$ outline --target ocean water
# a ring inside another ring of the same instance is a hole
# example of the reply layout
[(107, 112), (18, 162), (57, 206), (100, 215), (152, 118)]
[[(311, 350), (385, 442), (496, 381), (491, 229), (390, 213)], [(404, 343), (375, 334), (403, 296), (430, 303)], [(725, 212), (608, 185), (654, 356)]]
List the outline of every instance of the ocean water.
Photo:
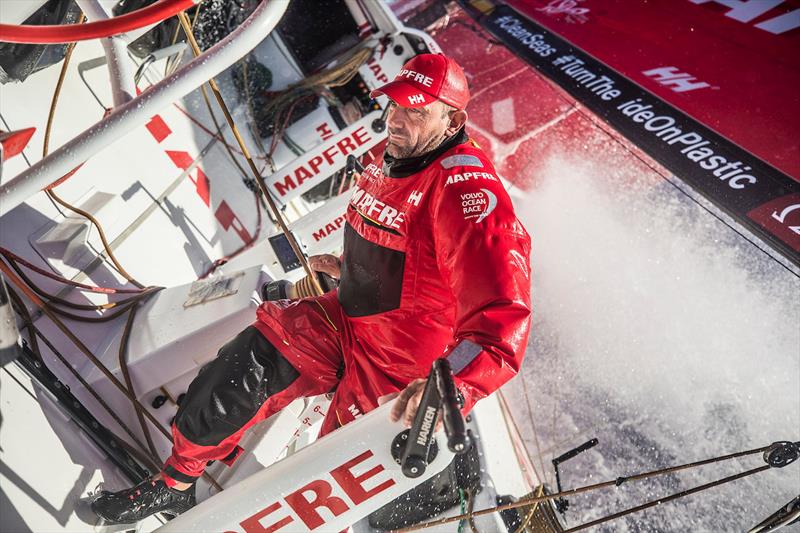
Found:
[[(800, 440), (800, 279), (659, 178), (641, 175), (639, 168), (583, 153), (565, 152), (550, 158), (532, 190), (518, 203), (518, 214), (532, 235), (534, 318), (528, 352), (520, 375), (505, 392), (539, 474), (554, 486), (552, 458), (596, 436), (600, 442), (595, 448), (560, 466), (563, 488), (572, 488), (635, 473), (760, 447), (779, 440)], [(774, 469), (600, 526), (597, 531), (741, 531), (749, 529), (800, 493), (800, 462), (779, 470)], [(622, 509), (764, 464), (759, 454), (744, 458), (572, 498), (564, 521), (571, 527)]]

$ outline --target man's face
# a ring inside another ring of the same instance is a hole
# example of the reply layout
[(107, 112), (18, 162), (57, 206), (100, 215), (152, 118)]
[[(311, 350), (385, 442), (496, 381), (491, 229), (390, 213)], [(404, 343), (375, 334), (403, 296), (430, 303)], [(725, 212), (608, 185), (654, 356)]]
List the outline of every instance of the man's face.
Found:
[(445, 137), (445, 131), (450, 121), (445, 105), (438, 101), (433, 102), (426, 106), (418, 108), (402, 108), (390, 100), (387, 118), (388, 137), (386, 152), (394, 158), (405, 158), (417, 156), (436, 148)]

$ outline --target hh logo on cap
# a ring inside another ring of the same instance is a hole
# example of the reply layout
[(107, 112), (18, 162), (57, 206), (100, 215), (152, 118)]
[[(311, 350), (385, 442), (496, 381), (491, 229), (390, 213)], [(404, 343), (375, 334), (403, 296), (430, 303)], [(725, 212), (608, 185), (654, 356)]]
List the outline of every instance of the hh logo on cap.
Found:
[(422, 93), (414, 95), (408, 96), (408, 99), (410, 103), (411, 104), (425, 103), (425, 98), (423, 94), (420, 94)]

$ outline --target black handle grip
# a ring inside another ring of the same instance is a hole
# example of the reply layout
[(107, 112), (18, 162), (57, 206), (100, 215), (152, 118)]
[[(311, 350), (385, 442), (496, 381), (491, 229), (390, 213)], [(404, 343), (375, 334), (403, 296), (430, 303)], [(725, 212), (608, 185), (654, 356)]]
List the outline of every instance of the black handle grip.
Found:
[(419, 407), (412, 425), (401, 460), (401, 470), (407, 477), (416, 478), (423, 474), (427, 466), (428, 452), (434, 435), (434, 431), (438, 417), (440, 399), (433, 373), (428, 378)]
[(573, 449), (552, 460), (553, 465), (557, 465), (576, 456), (581, 453), (593, 447), (598, 444), (598, 438), (594, 438)]
[(391, 105), (387, 105), (384, 109), (380, 117), (372, 121), (371, 126), (374, 132), (378, 133), (382, 133), (386, 128), (386, 122)]
[(363, 173), (364, 167), (356, 157), (351, 154), (347, 156), (346, 162), (345, 171), (346, 178), (350, 179), (354, 172)]
[(448, 447), (450, 451), (459, 454), (467, 452), (471, 446), (471, 440), (467, 432), (465, 422), (460, 411), (460, 404), (454, 383), (452, 370), (448, 361), (444, 357), (433, 362), (433, 374), (436, 378), (438, 392), (441, 398), (443, 414), (443, 421), (446, 434), (448, 438)]

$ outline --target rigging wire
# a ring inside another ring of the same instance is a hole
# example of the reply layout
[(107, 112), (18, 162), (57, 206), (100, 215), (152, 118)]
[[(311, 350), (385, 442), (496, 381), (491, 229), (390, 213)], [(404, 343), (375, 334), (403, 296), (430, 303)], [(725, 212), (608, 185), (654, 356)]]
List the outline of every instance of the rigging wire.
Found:
[(762, 466), (717, 480), (665, 497), (656, 499), (641, 505), (628, 509), (564, 530), (563, 533), (569, 533), (583, 530), (590, 527), (614, 520), (621, 517), (638, 512), (645, 509), (665, 503), (733, 481), (770, 469), (771, 465), (762, 465)]
[[(536, 482), (543, 483), (545, 479), (544, 475), (544, 471), (540, 474), (534, 462), (519, 428), (512, 414), (509, 406), (501, 389), (498, 389), (497, 393), (504, 420), (510, 423), (514, 433), (512, 439), (515, 443), (519, 442), (526, 457), (535, 477), (536, 481), (529, 479), (526, 480), (531, 488), (534, 488)], [(518, 450), (519, 446), (515, 445), (515, 450)], [(540, 465), (544, 470), (544, 464)]]
[[(224, 138), (224, 137), (207, 127), (200, 121), (185, 109), (177, 104), (173, 102), (174, 107), (179, 111), (199, 128), (212, 137), (221, 143), (225, 143), (228, 148), (234, 152), (238, 153), (240, 155), (244, 154), (236, 147), (229, 144)], [(255, 159), (266, 160), (266, 156), (255, 156)]]
[(474, 516), (480, 516), (509, 509), (515, 509), (539, 502), (556, 499), (605, 488), (618, 487), (627, 482), (657, 477), (706, 465), (760, 453), (765, 455), (764, 459), (768, 464), (717, 480), (662, 498), (637, 506), (567, 530), (573, 532), (627, 515), (663, 503), (761, 472), (768, 469), (784, 466), (797, 458), (785, 460), (783, 465), (774, 465), (767, 459), (767, 452), (773, 452), (782, 445), (789, 445), (796, 454), (800, 443), (778, 442), (766, 446), (693, 462), (636, 474), (554, 493), (524, 498), (512, 503), (487, 508), (476, 511), (418, 524), (397, 530), (396, 533), (415, 531), (459, 521)]
[[(553, 404), (552, 409), (552, 413), (550, 433), (550, 438), (555, 439), (556, 432), (558, 409), (561, 393), (561, 388), (556, 386), (556, 392), (551, 399)], [(555, 458), (556, 448), (555, 446), (551, 446), (550, 457), (551, 464)], [(560, 350), (555, 350), (555, 358), (554, 365), (558, 368), (558, 361), (560, 354)], [(551, 485), (553, 481), (553, 473), (550, 476)], [(531, 419), (533, 416), (532, 411), (531, 413)], [(525, 386), (524, 380), (523, 385)]]
[(522, 382), (524, 398), (525, 398), (527, 408), (529, 415), (529, 419), (534, 439), (534, 445), (536, 449), (537, 458), (539, 459), (540, 466), (542, 470), (542, 475), (538, 478), (544, 483), (548, 477), (548, 471), (544, 463), (544, 459), (541, 451), (541, 447), (535, 422), (534, 423), (533, 411), (529, 397), (526, 379), (525, 381), (523, 378)]

